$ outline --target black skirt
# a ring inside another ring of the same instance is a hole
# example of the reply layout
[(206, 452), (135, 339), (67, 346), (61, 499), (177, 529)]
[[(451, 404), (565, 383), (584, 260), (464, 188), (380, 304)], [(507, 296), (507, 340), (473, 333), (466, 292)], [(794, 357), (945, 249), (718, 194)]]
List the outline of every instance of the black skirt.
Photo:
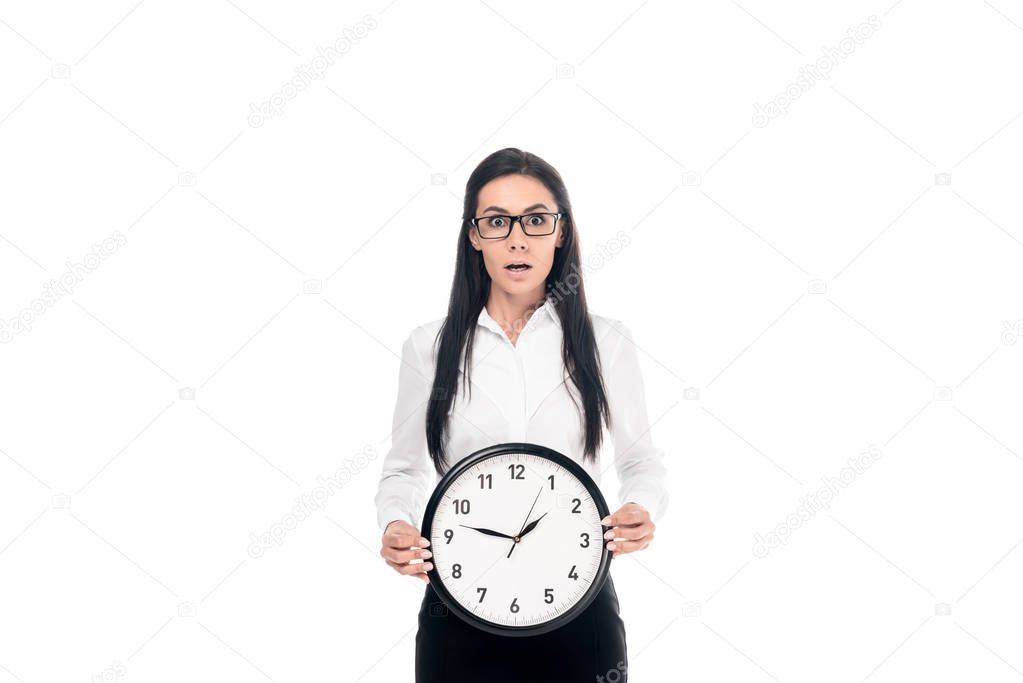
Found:
[(627, 657), (625, 627), (619, 615), (618, 598), (609, 574), (604, 586), (586, 610), (566, 625), (545, 634), (523, 637), (499, 636), (475, 628), (448, 610), (431, 585), (427, 585), (418, 618), (415, 661), (416, 683), (501, 683), (505, 682), (558, 683), (627, 683)]

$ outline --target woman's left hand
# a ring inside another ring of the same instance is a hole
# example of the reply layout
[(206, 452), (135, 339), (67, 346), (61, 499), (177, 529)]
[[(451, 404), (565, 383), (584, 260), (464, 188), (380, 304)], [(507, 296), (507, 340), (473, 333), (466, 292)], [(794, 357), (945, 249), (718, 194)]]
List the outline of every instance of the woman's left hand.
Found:
[(630, 502), (625, 504), (617, 511), (601, 520), (602, 525), (613, 527), (604, 534), (604, 539), (614, 539), (607, 543), (607, 548), (612, 551), (612, 558), (617, 556), (646, 548), (653, 539), (656, 526), (646, 508), (639, 504)]

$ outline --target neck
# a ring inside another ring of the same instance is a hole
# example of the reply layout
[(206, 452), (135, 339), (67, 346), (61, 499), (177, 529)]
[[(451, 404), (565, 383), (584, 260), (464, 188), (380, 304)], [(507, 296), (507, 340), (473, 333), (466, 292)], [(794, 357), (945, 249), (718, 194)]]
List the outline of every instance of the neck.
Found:
[(486, 304), (487, 313), (504, 329), (521, 330), (536, 309), (542, 305), (546, 299), (542, 289), (527, 294), (513, 295), (492, 289)]

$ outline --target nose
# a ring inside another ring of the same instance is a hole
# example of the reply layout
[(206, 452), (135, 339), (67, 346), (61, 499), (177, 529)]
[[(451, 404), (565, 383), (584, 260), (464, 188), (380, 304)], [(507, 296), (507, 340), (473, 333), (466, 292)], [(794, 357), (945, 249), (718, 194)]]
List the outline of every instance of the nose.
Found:
[(511, 233), (508, 237), (508, 245), (511, 250), (525, 250), (528, 244), (525, 233), (521, 222), (521, 218), (516, 219), (512, 219)]

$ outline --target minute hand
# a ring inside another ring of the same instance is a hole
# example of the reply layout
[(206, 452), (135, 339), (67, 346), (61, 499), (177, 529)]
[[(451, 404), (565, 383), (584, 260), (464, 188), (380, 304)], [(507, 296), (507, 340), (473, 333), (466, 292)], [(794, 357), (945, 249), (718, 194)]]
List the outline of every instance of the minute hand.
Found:
[(541, 486), (528, 512), (524, 521), (523, 526), (519, 533), (519, 536), (513, 539), (514, 541), (509, 550), (507, 557), (510, 558), (510, 557), (521, 537), (522, 531), (525, 527), (528, 520), (543, 489), (543, 487)]

